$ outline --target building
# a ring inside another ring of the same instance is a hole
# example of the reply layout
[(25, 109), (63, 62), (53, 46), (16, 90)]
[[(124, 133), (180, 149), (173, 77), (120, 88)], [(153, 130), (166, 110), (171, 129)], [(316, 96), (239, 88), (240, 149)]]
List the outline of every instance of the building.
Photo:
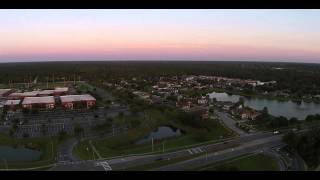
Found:
[(188, 112), (197, 113), (199, 114), (201, 119), (204, 120), (208, 119), (209, 117), (209, 109), (208, 107), (198, 106), (194, 106), (192, 107), (187, 110), (184, 111)]
[(262, 113), (252, 110), (248, 109), (244, 109), (240, 112), (239, 116), (240, 114), (241, 119), (244, 119), (255, 120), (257, 116), (258, 116)]
[(14, 91), (11, 89), (0, 89), (0, 98), (3, 97), (5, 97), (12, 93)]
[(64, 108), (69, 109), (77, 109), (86, 108), (88, 109), (96, 104), (96, 99), (92, 96), (88, 94), (83, 94), (85, 95), (72, 95), (60, 96), (61, 103)]
[(67, 95), (69, 92), (69, 88), (67, 87), (56, 87), (54, 90), (53, 95), (56, 96)]
[(68, 87), (58, 87), (52, 90), (43, 90), (38, 92), (37, 96), (56, 96), (67, 95), (69, 91)]
[(4, 110), (7, 111), (15, 111), (19, 108), (21, 100), (7, 100), (4, 105)]
[(54, 95), (54, 90), (42, 90), (44, 91), (40, 91), (38, 94), (38, 96), (50, 96)]
[(22, 103), (22, 107), (25, 109), (35, 109), (33, 108), (42, 109), (47, 109), (45, 110), (53, 109), (55, 106), (55, 101), (53, 96), (45, 96), (41, 97), (25, 97)]
[(21, 100), (25, 98), (26, 97), (34, 97), (38, 96), (38, 95), (40, 91), (33, 91), (29, 92), (25, 92), (21, 93), (22, 92), (10, 93), (12, 94), (8, 95), (8, 99), (19, 99)]
[(209, 103), (209, 98), (207, 97), (203, 97), (203, 96), (197, 100), (197, 103), (200, 105), (208, 105)]
[(134, 91), (133, 94), (139, 96), (141, 99), (148, 100), (150, 99), (150, 94), (149, 94), (145, 92), (138, 91)]

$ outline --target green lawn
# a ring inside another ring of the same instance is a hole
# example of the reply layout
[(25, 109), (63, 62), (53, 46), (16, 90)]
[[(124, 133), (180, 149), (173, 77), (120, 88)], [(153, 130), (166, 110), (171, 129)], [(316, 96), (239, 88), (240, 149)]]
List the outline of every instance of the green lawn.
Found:
[[(39, 149), (42, 153), (39, 160), (30, 162), (9, 163), (8, 166), (10, 168), (27, 168), (41, 166), (51, 164), (55, 162), (56, 161), (57, 151), (58, 144), (60, 143), (58, 139), (56, 138), (34, 138), (20, 139), (12, 138), (6, 135), (1, 134), (0, 137), (0, 145), (13, 146), (24, 146), (28, 144), (31, 144)], [(2, 169), (6, 168), (4, 163), (0, 161), (0, 168)]]
[[(152, 153), (151, 143), (152, 142), (140, 145), (135, 144), (136, 141), (142, 138), (147, 134), (155, 129), (160, 126), (167, 125), (175, 127), (183, 130), (184, 134), (178, 137), (169, 138), (164, 140), (154, 140), (154, 151), (158, 151), (161, 152), (163, 148), (163, 144), (164, 142), (165, 151), (168, 151), (176, 149), (180, 149), (190, 145), (210, 141), (217, 140), (228, 137), (232, 136), (232, 133), (219, 124), (215, 128), (214, 126), (210, 132), (208, 132), (204, 129), (199, 129), (184, 125), (172, 119), (173, 115), (168, 112), (163, 113), (159, 111), (155, 110), (150, 110), (146, 113), (150, 115), (151, 118), (147, 115), (145, 119), (144, 116), (139, 117), (142, 125), (138, 128), (130, 128), (127, 133), (114, 137), (106, 139), (94, 140), (92, 142), (102, 157), (106, 158), (111, 157), (132, 154), (148, 153)], [(93, 154), (90, 146), (87, 140), (79, 143), (74, 150), (74, 152), (79, 158), (87, 160), (93, 158)], [(128, 117), (124, 116), (124, 118), (118, 118), (117, 121), (122, 119), (119, 125), (129, 123), (133, 117)]]
[[(102, 157), (107, 158), (111, 157), (131, 154), (152, 153), (151, 143), (152, 142), (140, 145), (136, 145), (135, 142), (143, 137), (155, 129), (160, 126), (171, 126), (179, 129), (185, 132), (180, 137), (166, 139), (164, 140), (154, 141), (154, 151), (162, 151), (164, 142), (166, 151), (181, 148), (191, 145), (209, 141), (218, 140), (228, 137), (233, 136), (232, 132), (218, 123), (211, 127), (206, 127), (210, 130), (203, 128), (196, 128), (182, 123), (178, 118), (178, 112), (169, 108), (162, 110), (156, 107), (145, 106), (143, 109), (146, 113), (125, 115), (124, 116), (115, 118), (115, 122), (117, 126), (124, 127), (129, 126), (129, 129), (127, 133), (115, 137), (104, 139), (95, 139), (91, 141)], [(89, 141), (84, 141), (75, 146), (74, 152), (80, 159), (92, 159), (94, 155), (88, 142)], [(83, 90), (89, 87), (88, 86), (78, 82), (78, 88), (83, 89)], [(133, 122), (138, 122), (139, 125), (135, 127)]]
[(182, 157), (180, 157), (168, 160), (164, 160), (156, 161), (152, 163), (136, 166), (125, 169), (123, 170), (130, 171), (142, 171), (151, 170), (160, 167), (168, 165), (173, 164), (197, 157), (202, 155), (205, 153), (198, 153), (200, 154), (186, 156)]
[(42, 83), (38, 83), (33, 86), (33, 88), (46, 89), (54, 89), (56, 87), (64, 87), (69, 86), (67, 85), (71, 83), (69, 83), (65, 82), (67, 83), (61, 82), (54, 82), (56, 83), (50, 82), (49, 82), (47, 87), (47, 84), (47, 83), (40, 82)]
[(216, 170), (231, 169), (241, 171), (278, 171), (279, 169), (278, 164), (276, 160), (268, 156), (262, 154), (258, 154), (252, 155), (253, 154), (249, 155), (246, 155), (242, 156), (229, 160), (219, 163), (217, 163), (201, 168), (201, 170)]
[(0, 84), (0, 89), (4, 89), (8, 88), (8, 85), (2, 84)]

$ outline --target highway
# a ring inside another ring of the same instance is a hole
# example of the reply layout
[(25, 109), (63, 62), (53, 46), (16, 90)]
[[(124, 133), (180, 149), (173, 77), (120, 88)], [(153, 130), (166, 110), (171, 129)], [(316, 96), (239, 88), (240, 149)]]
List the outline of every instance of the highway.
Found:
[[(158, 171), (165, 170), (191, 170), (200, 166), (205, 166), (203, 165), (214, 163), (250, 153), (259, 153), (269, 151), (273, 148), (277, 148), (284, 145), (281, 140), (286, 131), (281, 131), (284, 133), (274, 135), (273, 132), (260, 132), (249, 134), (248, 135), (230, 139), (222, 142), (182, 149), (177, 151), (158, 154), (131, 155), (109, 159), (102, 159), (83, 161), (73, 161), (56, 163), (54, 167), (49, 170), (53, 171), (60, 170), (84, 171), (91, 170), (98, 171), (102, 170), (106, 171), (115, 170), (125, 170), (132, 167), (149, 164), (151, 163), (185, 157), (190, 159), (188, 160), (154, 169)], [(301, 163), (297, 162), (295, 170), (305, 170), (298, 167)], [(282, 163), (280, 170), (286, 170), (287, 167)], [(309, 129), (306, 129), (299, 132), (304, 132)], [(192, 157), (192, 155), (200, 155), (196, 157)], [(205, 152), (207, 152), (207, 156), (204, 156)]]
[(269, 137), (262, 139), (251, 141), (249, 142), (233, 148), (229, 148), (224, 150), (211, 153), (208, 153), (207, 156), (202, 156), (181, 162), (174, 164), (172, 164), (158, 168), (152, 170), (157, 171), (173, 171), (192, 170), (203, 166), (233, 158), (250, 153), (261, 153), (265, 151), (267, 149), (275, 147), (280, 146), (284, 143), (281, 142), (281, 136), (272, 136), (274, 137)]
[[(105, 159), (77, 162), (66, 162), (58, 164), (50, 170), (59, 170), (63, 169), (70, 170), (85, 170), (90, 167), (94, 169), (95, 163), (99, 162), (103, 162), (107, 161), (110, 166), (111, 166), (112, 170), (124, 170), (131, 167), (141, 165), (152, 163), (161, 160), (168, 160), (181, 157), (186, 157), (202, 153), (206, 151), (211, 153), (212, 152), (217, 152), (225, 150), (231, 150), (229, 149), (240, 147), (240, 149), (244, 147), (248, 148), (247, 146), (256, 148), (257, 145), (264, 147), (265, 144), (267, 147), (271, 137), (271, 140), (276, 142), (281, 140), (282, 135), (272, 135), (274, 134), (269, 132), (267, 133), (257, 133), (248, 135), (233, 139), (223, 142), (195, 147), (185, 149), (173, 152), (164, 153), (160, 154), (148, 155), (142, 155), (123, 157), (116, 158), (110, 159)], [(97, 170), (101, 169), (98, 165)]]

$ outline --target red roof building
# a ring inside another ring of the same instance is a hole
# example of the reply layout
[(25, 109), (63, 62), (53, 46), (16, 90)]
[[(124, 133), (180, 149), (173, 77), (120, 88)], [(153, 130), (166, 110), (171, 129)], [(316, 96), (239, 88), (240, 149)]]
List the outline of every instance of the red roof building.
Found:
[(13, 92), (13, 90), (11, 89), (0, 89), (0, 97), (5, 97), (9, 95), (9, 94)]
[(78, 109), (85, 108), (89, 109), (90, 108), (96, 104), (96, 99), (92, 96), (88, 94), (83, 94), (85, 95), (72, 95), (60, 96), (61, 103), (64, 108), (69, 109)]
[(46, 96), (42, 97), (25, 97), (22, 103), (22, 107), (26, 109), (29, 109), (36, 108), (49, 110), (47, 109), (54, 109), (55, 105), (55, 101), (53, 96)]
[(8, 111), (14, 111), (18, 109), (20, 104), (21, 100), (7, 100), (4, 105), (4, 109)]

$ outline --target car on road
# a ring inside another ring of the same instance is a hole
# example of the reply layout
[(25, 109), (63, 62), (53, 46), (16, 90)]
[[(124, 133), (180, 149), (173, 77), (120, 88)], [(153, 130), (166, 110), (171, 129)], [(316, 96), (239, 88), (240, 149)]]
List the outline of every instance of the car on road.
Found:
[(276, 134), (274, 135), (281, 133), (278, 131), (274, 131), (273, 134)]

